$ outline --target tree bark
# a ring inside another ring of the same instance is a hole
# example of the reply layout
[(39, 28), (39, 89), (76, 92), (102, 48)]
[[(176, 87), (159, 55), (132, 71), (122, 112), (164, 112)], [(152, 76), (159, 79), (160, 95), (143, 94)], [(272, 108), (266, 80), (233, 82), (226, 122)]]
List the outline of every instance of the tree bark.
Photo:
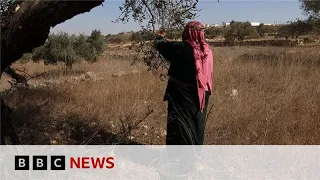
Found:
[(16, 80), (16, 82), (21, 83), (22, 83), (26, 84), (27, 82), (26, 78), (24, 76), (17, 73), (9, 66), (6, 68), (5, 68), (4, 72), (11, 76), (12, 78)]
[[(49, 35), (50, 28), (71, 18), (79, 14), (90, 11), (93, 8), (102, 4), (105, 0), (83, 1), (54, 1), (28, 0), (20, 3), (20, 8), (13, 15), (9, 17), (10, 19), (1, 20), (1, 71), (0, 78), (7, 67), (22, 57), (23, 53), (31, 52), (35, 48), (43, 44)], [(15, 132), (15, 129), (11, 120), (11, 109), (7, 106), (6, 106), (1, 96), (1, 136), (0, 145), (5, 143), (5, 137), (10, 137), (13, 144), (18, 144), (18, 138)], [(8, 72), (12, 74), (10, 70)]]
[(23, 53), (30, 52), (35, 48), (43, 44), (47, 38), (50, 32), (50, 28), (67, 20), (79, 14), (90, 11), (93, 8), (102, 4), (104, 0), (84, 1), (47, 1), (35, 0), (31, 1), (29, 0), (24, 2), (20, 5), (20, 9), (16, 12), (5, 27), (1, 27), (1, 75), (4, 71), (4, 69), (10, 65), (21, 57), (22, 57)]

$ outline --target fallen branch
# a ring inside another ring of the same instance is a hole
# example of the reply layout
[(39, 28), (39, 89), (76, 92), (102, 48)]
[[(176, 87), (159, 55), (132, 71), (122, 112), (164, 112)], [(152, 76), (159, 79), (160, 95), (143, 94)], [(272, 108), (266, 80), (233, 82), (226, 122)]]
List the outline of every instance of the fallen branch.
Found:
[(28, 80), (39, 77), (45, 74), (47, 73), (45, 72), (43, 72), (39, 74), (35, 75), (31, 75), (25, 71), (17, 69), (12, 69), (15, 71), (21, 72), (29, 76), (30, 78)]
[(119, 140), (124, 142), (125, 144), (128, 140), (127, 141), (127, 137), (131, 135), (133, 130), (137, 129), (137, 127), (149, 117), (154, 111), (149, 109), (148, 110), (143, 118), (140, 119), (135, 122), (132, 121), (132, 114), (133, 114), (136, 107), (137, 106), (135, 106), (125, 119), (120, 119), (121, 123), (121, 127), (120, 131), (121, 137), (120, 136)]

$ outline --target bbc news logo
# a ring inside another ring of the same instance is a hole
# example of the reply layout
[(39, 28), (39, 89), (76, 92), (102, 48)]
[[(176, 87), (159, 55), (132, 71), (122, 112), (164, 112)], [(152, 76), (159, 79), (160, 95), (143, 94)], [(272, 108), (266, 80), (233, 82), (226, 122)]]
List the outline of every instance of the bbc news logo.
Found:
[[(66, 170), (66, 160), (65, 156), (46, 156), (36, 155), (34, 156), (15, 156), (15, 170), (29, 170), (31, 169), (30, 164), (32, 165), (32, 170), (49, 170), (48, 164), (48, 160), (50, 157), (50, 170)], [(113, 157), (70, 157), (69, 160), (69, 168), (72, 169), (111, 169), (115, 166)], [(31, 162), (31, 158), (32, 159), (32, 163)]]
[[(33, 170), (48, 170), (48, 156), (32, 156), (32, 164)], [(30, 157), (28, 156), (15, 156), (15, 170), (29, 170), (30, 168)], [(65, 170), (65, 156), (50, 156), (51, 161), (50, 168), (51, 166), (51, 170)]]

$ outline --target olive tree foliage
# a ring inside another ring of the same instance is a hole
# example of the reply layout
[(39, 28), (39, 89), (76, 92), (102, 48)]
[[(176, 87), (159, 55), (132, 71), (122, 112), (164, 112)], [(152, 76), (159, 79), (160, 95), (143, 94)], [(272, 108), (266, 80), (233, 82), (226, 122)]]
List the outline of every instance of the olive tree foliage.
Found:
[(154, 39), (154, 33), (152, 31), (148, 30), (140, 30), (142, 31), (132, 32), (130, 39), (131, 41), (136, 42), (146, 41), (150, 41)]
[(70, 35), (65, 32), (60, 32), (56, 34), (51, 34), (47, 40), (44, 45), (37, 48), (33, 51), (33, 57), (32, 57), (34, 61), (38, 61), (41, 59), (45, 60), (45, 64), (55, 64), (59, 61), (64, 62), (67, 67), (71, 69), (74, 63), (79, 62), (83, 59), (91, 63), (96, 62), (99, 56), (104, 52), (105, 48), (105, 36), (103, 36), (99, 30), (93, 30), (90, 36), (82, 35), (84, 34), (76, 35)]
[(205, 32), (207, 38), (212, 39), (219, 36), (223, 37), (224, 36), (226, 32), (225, 28), (221, 27), (210, 27), (206, 29)]
[(63, 32), (59, 33), (50, 35), (44, 46), (38, 48), (34, 51), (34, 55), (33, 59), (35, 60), (44, 59), (46, 64), (55, 64), (59, 61), (60, 61), (64, 62), (69, 69), (71, 69), (73, 64), (78, 58), (78, 57), (75, 51), (74, 52), (73, 43), (74, 39), (70, 37), (67, 33)]
[(287, 39), (289, 38), (296, 39), (303, 35), (305, 35), (311, 33), (313, 30), (313, 26), (310, 20), (306, 20), (296, 19), (298, 20), (288, 22), (288, 24), (284, 25), (282, 25), (279, 29), (278, 34), (279, 32), (278, 36), (283, 37), (284, 37)]
[(257, 30), (260, 36), (263, 37), (266, 32), (265, 33), (265, 29), (264, 26), (265, 28), (264, 23), (260, 23), (258, 27), (257, 25)]
[(309, 20), (308, 20), (313, 29), (312, 30), (313, 33), (320, 35), (320, 18), (309, 18)]
[(320, 34), (320, 1), (318, 0), (300, 0), (301, 4), (301, 8), (304, 12), (306, 16), (307, 14), (309, 17), (308, 21), (309, 21), (313, 28), (313, 32), (317, 34)]
[[(154, 39), (156, 35), (156, 31), (163, 28), (166, 29), (182, 29), (185, 25), (187, 21), (195, 18), (197, 13), (199, 10), (197, 8), (198, 0), (126, 0), (120, 8), (121, 14), (116, 22), (129, 22), (131, 19), (139, 24), (143, 31), (140, 31), (147, 33), (148, 39)], [(140, 41), (136, 42), (137, 46), (136, 45), (137, 56), (133, 63), (141, 61), (148, 65), (149, 70), (156, 70), (160, 68), (167, 68), (168, 64), (162, 57), (155, 49), (152, 42), (144, 40), (147, 38), (140, 38)], [(152, 36), (150, 38), (150, 32), (152, 32)]]
[(105, 48), (105, 38), (102, 34), (100, 30), (93, 30), (91, 34), (88, 38), (88, 42), (92, 44), (93, 48), (94, 47), (98, 54), (100, 54), (104, 52)]
[[(25, 53), (31, 52), (35, 48), (43, 44), (48, 37), (50, 28), (78, 14), (90, 11), (94, 7), (101, 5), (104, 0), (88, 1), (42, 1), (30, 0), (26, 1), (18, 0), (1, 0), (1, 39), (2, 43), (1, 52), (6, 52), (1, 54), (1, 67), (6, 67), (21, 57)], [(198, 11), (196, 7), (198, 0), (125, 0), (123, 4), (120, 8), (121, 14), (117, 21), (127, 22), (132, 20), (139, 23), (142, 29), (145, 29), (154, 32), (161, 27), (167, 28), (182, 27), (187, 19), (193, 19)], [(154, 53), (142, 53), (149, 56), (143, 56), (145, 60), (150, 59), (149, 55), (157, 57)], [(15, 13), (16, 4), (20, 4), (20, 9)], [(88, 50), (89, 46), (88, 44), (83, 46)], [(1, 68), (1, 72), (3, 72), (3, 68)], [(147, 44), (143, 42), (142, 44)]]
[(298, 19), (295, 21), (290, 22), (289, 27), (291, 30), (291, 36), (292, 38), (296, 38), (296, 39), (300, 37), (298, 36), (309, 34), (311, 31), (312, 33), (313, 28), (311, 22), (308, 20), (302, 20)]
[(300, 0), (301, 4), (301, 7), (304, 11), (306, 15), (308, 15), (313, 18), (318, 18), (319, 20), (320, 16), (320, 1), (318, 0)]
[(165, 28), (184, 27), (186, 20), (193, 19), (198, 11), (196, 7), (198, 3), (198, 0), (125, 0), (124, 4), (119, 8), (122, 13), (116, 21), (129, 22), (132, 18), (136, 22), (138, 22), (140, 26), (144, 29), (150, 29), (155, 32), (158, 29), (162, 27)]
[(246, 36), (255, 37), (259, 36), (259, 34), (256, 28), (252, 26), (250, 22), (240, 22), (232, 21), (229, 26), (227, 31), (225, 35), (225, 40), (229, 42), (232, 42), (236, 40), (238, 41), (242, 41), (244, 40)]

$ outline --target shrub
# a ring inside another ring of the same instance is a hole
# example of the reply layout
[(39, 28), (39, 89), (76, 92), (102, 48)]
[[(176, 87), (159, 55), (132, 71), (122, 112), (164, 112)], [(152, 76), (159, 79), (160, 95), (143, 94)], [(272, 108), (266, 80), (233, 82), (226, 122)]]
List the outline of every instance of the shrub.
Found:
[(225, 35), (226, 41), (230, 41), (231, 42), (235, 40), (236, 38), (238, 41), (242, 41), (244, 40), (246, 36), (252, 37), (256, 37), (260, 35), (259, 34), (256, 28), (252, 27), (250, 22), (237, 22), (233, 21), (230, 23), (230, 27), (228, 27), (228, 29)]
[(19, 62), (22, 63), (26, 63), (30, 61), (31, 59), (32, 61), (32, 54), (30, 53), (24, 53), (22, 57), (20, 58)]
[(101, 31), (97, 30), (93, 30), (90, 36), (89, 36), (87, 41), (95, 48), (97, 54), (99, 54), (99, 55), (104, 52), (106, 43), (105, 37), (101, 34)]
[(142, 41), (149, 41), (154, 39), (155, 37), (153, 32), (148, 30), (140, 30), (142, 31), (134, 32), (132, 33), (131, 36), (130, 40), (133, 41), (139, 42)]
[(47, 53), (43, 59), (47, 60), (49, 64), (56, 63), (60, 61), (64, 62), (69, 69), (71, 69), (73, 64), (78, 60), (79, 60), (79, 56), (76, 53), (73, 47), (74, 41), (74, 39), (70, 37), (67, 33), (61, 32), (61, 33), (50, 35), (44, 47), (48, 50), (44, 51)]
[(71, 69), (73, 64), (83, 59), (89, 62), (95, 62), (98, 60), (98, 56), (104, 52), (105, 48), (106, 41), (104, 37), (99, 30), (94, 30), (89, 37), (82, 34), (78, 35), (79, 36), (74, 35), (70, 35), (64, 32), (61, 32), (57, 34), (53, 34), (49, 36), (49, 37), (43, 46), (34, 49), (32, 58), (34, 61), (38, 61), (42, 58), (45, 62), (45, 64), (57, 64), (58, 60), (64, 62), (69, 69)]
[(98, 56), (99, 56), (96, 49), (91, 43), (87, 42), (86, 42), (82, 44), (77, 48), (77, 53), (85, 60), (91, 63), (96, 62), (98, 60)]
[(227, 33), (226, 32), (225, 28), (221, 27), (210, 27), (205, 30), (206, 37), (212, 39), (210, 38), (214, 38), (220, 36), (224, 37), (223, 36)]
[(301, 20), (297, 19), (296, 21), (292, 21), (287, 24), (280, 27), (279, 30), (279, 36), (284, 37), (287, 39), (290, 37), (293, 39), (297, 39), (299, 36), (308, 34), (313, 31), (313, 26), (311, 22), (307, 20)]

